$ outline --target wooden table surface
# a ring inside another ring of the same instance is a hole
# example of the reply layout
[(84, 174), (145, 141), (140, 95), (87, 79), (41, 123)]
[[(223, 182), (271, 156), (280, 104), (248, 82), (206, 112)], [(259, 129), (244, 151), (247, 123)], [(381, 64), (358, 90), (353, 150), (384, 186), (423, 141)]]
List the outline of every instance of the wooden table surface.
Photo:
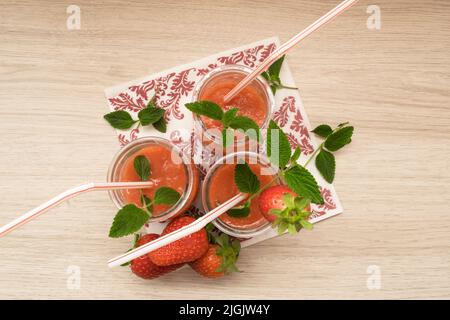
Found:
[[(165, 299), (169, 298), (218, 299), (249, 298), (289, 299), (350, 298), (450, 298), (450, 149), (450, 2), (446, 0), (413, 1), (399, 0), (380, 0), (375, 3), (362, 0), (349, 11), (305, 41), (289, 55), (288, 60), (312, 123), (349, 121), (357, 127), (352, 145), (339, 153), (335, 186), (345, 209), (344, 214), (318, 224), (313, 232), (303, 232), (298, 236), (273, 239), (243, 250), (239, 265), (243, 272), (215, 282), (198, 277), (188, 268), (151, 282), (138, 279), (125, 268), (108, 269), (105, 261), (128, 248), (128, 239), (112, 240), (106, 236), (116, 209), (106, 193), (87, 194), (65, 204), (0, 240), (0, 298), (86, 298)], [(0, 192), (0, 225), (69, 187), (88, 181), (103, 181), (112, 155), (120, 148), (113, 132), (101, 117), (107, 110), (103, 88), (274, 35), (285, 41), (335, 5), (338, 0), (237, 1), (81, 1), (5, 1), (0, 2)], [(68, 30), (66, 9), (71, 3), (81, 7), (81, 30)], [(380, 5), (382, 26), (380, 30), (367, 29), (367, 8), (370, 4)], [(81, 276), (79, 289), (72, 281), (78, 269)]]

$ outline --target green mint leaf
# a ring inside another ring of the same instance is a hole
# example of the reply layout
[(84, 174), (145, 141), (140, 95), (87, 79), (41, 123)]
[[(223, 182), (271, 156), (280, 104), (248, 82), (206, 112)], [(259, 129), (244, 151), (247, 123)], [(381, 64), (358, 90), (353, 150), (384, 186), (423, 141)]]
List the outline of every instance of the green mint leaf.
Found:
[(345, 123), (341, 123), (338, 125), (338, 129), (339, 128), (343, 127), (349, 124), (349, 122), (343, 122)]
[(132, 119), (131, 115), (128, 112), (120, 110), (121, 111), (115, 111), (104, 115), (104, 119), (114, 128), (122, 130), (124, 130), (128, 129), (138, 121), (133, 119)]
[(223, 114), (222, 121), (222, 123), (224, 127), (224, 128), (228, 128), (230, 124), (231, 121), (236, 117), (238, 110), (237, 108), (232, 108), (228, 110)]
[(333, 154), (323, 149), (322, 149), (317, 156), (315, 160), (316, 167), (323, 177), (328, 183), (332, 183), (334, 179), (335, 175), (335, 171), (336, 165), (335, 158)]
[(312, 132), (324, 138), (328, 137), (333, 131), (331, 127), (329, 125), (323, 124), (318, 126), (317, 126)]
[(282, 57), (277, 60), (273, 63), (272, 64), (267, 71), (261, 74), (268, 82), (274, 95), (279, 88), (283, 87), (281, 84), (280, 76), (279, 76), (281, 68), (282, 65), (285, 57), (285, 55), (282, 56)]
[(350, 127), (345, 127), (341, 128), (330, 135), (327, 138), (324, 145), (328, 150), (333, 152), (336, 151), (340, 149), (351, 142), (351, 139), (353, 134), (354, 128), (353, 126), (348, 126)]
[(166, 133), (167, 129), (167, 122), (164, 117), (164, 114), (159, 120), (153, 123), (153, 127), (160, 132), (165, 133)]
[(198, 115), (202, 115), (215, 120), (220, 120), (221, 122), (224, 113), (221, 107), (215, 103), (210, 101), (199, 101), (185, 104), (186, 108), (192, 112)]
[(324, 203), (319, 187), (314, 177), (308, 170), (301, 166), (296, 165), (285, 171), (284, 176), (286, 182), (289, 187), (299, 196), (311, 199), (312, 203), (320, 204)]
[(161, 187), (156, 190), (154, 198), (154, 204), (162, 204), (173, 205), (178, 202), (181, 196), (177, 191), (171, 188), (167, 187)]
[(137, 207), (133, 204), (128, 204), (118, 211), (115, 217), (109, 232), (109, 237), (116, 238), (126, 236), (136, 232), (140, 230), (149, 219), (149, 215), (143, 210)]
[(284, 61), (285, 57), (285, 55), (284, 55), (281, 57), (273, 63), (272, 64), (269, 68), (268, 71), (272, 79), (275, 77), (275, 78), (279, 78), (280, 70), (281, 72), (281, 67)]
[(235, 116), (229, 123), (229, 127), (230, 127), (236, 130), (242, 130), (246, 135), (252, 139), (259, 141), (260, 133), (259, 126), (251, 119), (247, 117), (243, 116)]
[(244, 163), (245, 164), (237, 164), (234, 171), (234, 181), (240, 192), (252, 194), (258, 192), (260, 187), (260, 183), (257, 177), (251, 170), (248, 164)]
[(134, 158), (134, 167), (135, 171), (141, 179), (142, 181), (146, 181), (149, 179), (150, 173), (150, 165), (149, 161), (145, 156), (141, 155), (140, 155)]
[(291, 155), (291, 149), (289, 141), (286, 135), (278, 126), (273, 120), (271, 120), (268, 127), (267, 135), (266, 148), (267, 154), (271, 163), (283, 169), (288, 163), (290, 159)]
[(295, 149), (295, 150), (292, 156), (291, 157), (290, 162), (294, 164), (296, 163), (299, 158), (301, 154), (301, 149), (298, 145)]
[(250, 212), (250, 208), (248, 206), (245, 206), (241, 207), (236, 207), (231, 209), (227, 211), (227, 214), (232, 217), (241, 218), (246, 217), (248, 216)]
[(222, 130), (222, 137), (223, 147), (226, 148), (232, 144), (234, 140), (234, 136), (233, 131), (227, 128)]
[(145, 126), (151, 124), (152, 124), (158, 121), (162, 118), (164, 114), (164, 110), (160, 108), (155, 108), (150, 107), (152, 108), (147, 108), (143, 109), (138, 113), (138, 117), (142, 125)]
[(142, 193), (141, 198), (142, 207), (151, 217), (151, 213), (153, 212), (153, 207), (152, 202), (150, 198), (143, 194)]

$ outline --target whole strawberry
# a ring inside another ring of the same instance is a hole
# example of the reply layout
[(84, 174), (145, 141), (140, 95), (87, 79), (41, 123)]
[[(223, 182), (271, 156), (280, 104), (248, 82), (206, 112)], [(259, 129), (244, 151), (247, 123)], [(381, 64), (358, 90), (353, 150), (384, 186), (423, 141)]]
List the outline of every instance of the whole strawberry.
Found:
[[(162, 267), (155, 264), (151, 261), (147, 254), (142, 256), (131, 261), (130, 267), (132, 272), (139, 277), (146, 279), (153, 279), (170, 272), (180, 268), (183, 264), (174, 265)], [(140, 246), (156, 239), (160, 236), (156, 234), (147, 234), (140, 237), (136, 242), (136, 246)]]
[(280, 234), (288, 230), (291, 234), (298, 232), (301, 228), (312, 229), (312, 224), (307, 220), (311, 213), (310, 201), (309, 199), (300, 197), (287, 186), (283, 185), (277, 185), (266, 189), (258, 196), (258, 203), (260, 211), (267, 220), (273, 223), (274, 227), (277, 227)]
[[(180, 239), (165, 246), (153, 251), (148, 254), (153, 263), (160, 266), (166, 266), (188, 262), (194, 261), (204, 255), (208, 249), (208, 237), (205, 229), (201, 229), (201, 230)], [(187, 216), (181, 216), (183, 217), (176, 218), (166, 226), (161, 235), (165, 235), (183, 227), (195, 221), (194, 218)]]
[(214, 239), (217, 244), (210, 244), (208, 250), (205, 255), (204, 255), (195, 261), (190, 263), (190, 266), (200, 275), (210, 278), (217, 278), (229, 274), (238, 270), (235, 264), (239, 255), (240, 249), (240, 243), (237, 239), (231, 242), (226, 234), (222, 234)]

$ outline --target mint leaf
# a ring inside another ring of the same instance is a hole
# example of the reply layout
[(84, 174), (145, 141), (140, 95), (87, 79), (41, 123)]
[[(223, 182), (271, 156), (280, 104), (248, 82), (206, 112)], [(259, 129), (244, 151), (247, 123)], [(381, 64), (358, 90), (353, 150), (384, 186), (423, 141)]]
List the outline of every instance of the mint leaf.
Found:
[(240, 192), (252, 194), (257, 193), (260, 187), (260, 183), (257, 177), (251, 170), (248, 164), (244, 163), (245, 164), (237, 164), (234, 171), (234, 181)]
[(252, 139), (260, 141), (259, 140), (259, 134), (260, 136), (259, 126), (251, 119), (247, 117), (243, 116), (235, 116), (229, 123), (229, 127), (230, 127), (236, 130), (241, 130), (248, 136)]
[(333, 131), (331, 127), (329, 125), (323, 124), (318, 126), (317, 126), (312, 132), (324, 138), (328, 137)]
[(215, 103), (210, 101), (199, 101), (185, 104), (186, 108), (192, 112), (196, 114), (205, 116), (215, 120), (222, 120), (223, 115), (224, 113), (221, 107)]
[(231, 145), (234, 140), (234, 135), (231, 129), (226, 128), (222, 130), (222, 137), (223, 147), (226, 148)]
[(177, 203), (181, 196), (177, 191), (171, 188), (167, 187), (161, 187), (156, 190), (154, 198), (154, 204), (163, 204), (172, 205), (176, 203)]
[(232, 108), (228, 110), (223, 114), (222, 121), (222, 123), (224, 127), (225, 128), (229, 127), (231, 121), (236, 117), (238, 110), (237, 108)]
[(277, 60), (273, 63), (272, 64), (267, 71), (261, 74), (268, 82), (274, 95), (279, 88), (283, 87), (281, 83), (280, 76), (279, 76), (281, 68), (282, 65), (285, 57), (285, 55), (282, 56), (282, 57)]
[(290, 162), (294, 164), (296, 163), (299, 158), (301, 154), (301, 148), (297, 146), (295, 149), (295, 150), (292, 156), (291, 157)]
[(344, 127), (335, 132), (328, 136), (324, 144), (326, 148), (330, 151), (336, 151), (340, 149), (351, 142), (351, 138), (353, 134), (354, 129), (353, 125), (349, 127)]
[(150, 165), (149, 161), (145, 156), (141, 155), (134, 158), (134, 167), (135, 171), (141, 179), (142, 181), (146, 181), (149, 179), (150, 173)]
[(240, 207), (236, 207), (231, 209), (227, 211), (227, 213), (229, 216), (239, 218), (246, 217), (248, 216), (250, 212), (250, 208), (247, 206), (244, 206)]
[(312, 203), (320, 204), (324, 203), (319, 187), (314, 177), (308, 170), (301, 166), (296, 165), (285, 171), (284, 176), (286, 182), (289, 187), (299, 196), (311, 199)]
[(133, 120), (131, 116), (128, 112), (121, 110), (119, 111), (115, 111), (104, 115), (104, 119), (114, 128), (118, 129), (123, 130), (129, 129), (131, 126), (137, 122), (137, 120)]
[(315, 160), (316, 167), (323, 177), (328, 183), (332, 183), (334, 179), (335, 173), (335, 166), (336, 168), (335, 158), (333, 154), (323, 149), (322, 149), (317, 156)]
[(166, 133), (167, 129), (167, 123), (163, 115), (159, 120), (153, 123), (153, 127), (160, 132), (165, 133)]
[(268, 127), (267, 136), (267, 144), (266, 148), (267, 154), (271, 163), (281, 168), (285, 167), (289, 161), (291, 156), (291, 149), (290, 144), (286, 135), (278, 126), (273, 120), (271, 120)]
[(116, 238), (126, 236), (135, 232), (141, 229), (148, 220), (149, 216), (145, 211), (137, 207), (133, 204), (128, 204), (118, 211), (117, 215), (115, 217), (109, 233), (109, 237)]
[(154, 108), (150, 107), (152, 108), (146, 108), (142, 110), (138, 113), (138, 117), (142, 125), (144, 126), (155, 123), (156, 122), (161, 119), (164, 114), (164, 110), (160, 108)]
[(269, 67), (268, 71), (272, 78), (274, 77), (274, 76), (279, 78), (280, 71), (285, 58), (285, 55), (284, 55), (278, 59)]

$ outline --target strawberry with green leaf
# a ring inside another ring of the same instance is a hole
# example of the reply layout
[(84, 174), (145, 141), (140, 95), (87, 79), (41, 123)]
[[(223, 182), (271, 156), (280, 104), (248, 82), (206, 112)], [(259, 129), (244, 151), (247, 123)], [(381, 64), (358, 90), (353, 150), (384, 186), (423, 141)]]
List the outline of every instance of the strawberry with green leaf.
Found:
[(312, 229), (312, 225), (308, 220), (311, 213), (310, 203), (309, 199), (300, 197), (287, 186), (283, 185), (276, 185), (265, 190), (259, 195), (258, 202), (259, 208), (261, 212), (268, 221), (272, 222), (274, 227), (278, 228), (278, 233), (282, 234), (287, 230), (292, 234), (298, 232), (301, 228)]
[(214, 237), (214, 243), (209, 245), (208, 251), (201, 257), (193, 262), (190, 263), (191, 268), (199, 274), (205, 277), (212, 278), (218, 278), (231, 273), (239, 271), (235, 264), (239, 256), (240, 250), (240, 240), (230, 240), (229, 236), (225, 234), (220, 234), (222, 235)]

